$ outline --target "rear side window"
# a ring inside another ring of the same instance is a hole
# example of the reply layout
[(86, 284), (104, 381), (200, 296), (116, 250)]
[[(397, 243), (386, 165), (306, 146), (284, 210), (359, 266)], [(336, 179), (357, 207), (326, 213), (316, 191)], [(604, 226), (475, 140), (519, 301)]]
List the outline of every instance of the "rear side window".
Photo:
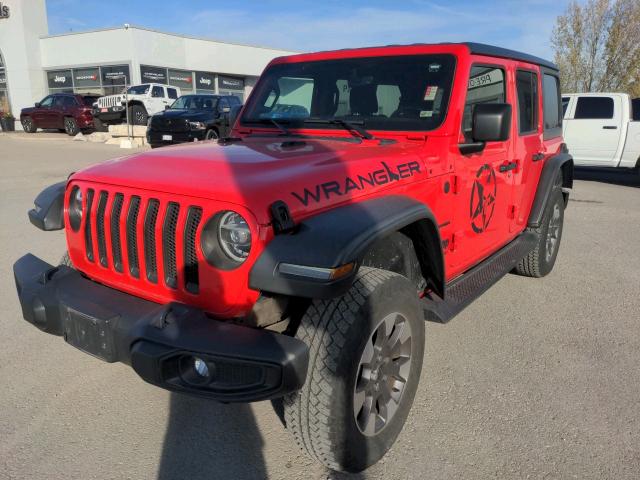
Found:
[(566, 113), (566, 111), (568, 107), (570, 101), (570, 97), (562, 97), (562, 102), (563, 118)]
[(173, 88), (167, 88), (168, 96), (171, 99), (178, 99), (177, 90)]
[(506, 103), (505, 77), (504, 70), (495, 66), (484, 66), (476, 65), (471, 68), (470, 77), (468, 83), (468, 90), (464, 109), (463, 124), (462, 126), (465, 137), (469, 138), (472, 130), (472, 119), (473, 107), (478, 104), (485, 103)]
[(543, 105), (544, 111), (543, 115), (544, 125), (544, 138), (546, 139), (561, 136), (562, 132), (562, 108), (560, 95), (559, 80), (557, 76), (545, 73), (543, 76)]
[(159, 86), (154, 86), (152, 90), (152, 97), (156, 98), (160, 98), (164, 97), (164, 95), (163, 88)]
[(612, 98), (608, 97), (593, 97), (579, 97), (577, 102), (574, 119), (612, 119), (614, 115), (614, 103)]
[(516, 75), (516, 86), (518, 101), (518, 126), (520, 134), (532, 133), (537, 131), (538, 122), (537, 118), (538, 106), (537, 74), (529, 71), (518, 71)]

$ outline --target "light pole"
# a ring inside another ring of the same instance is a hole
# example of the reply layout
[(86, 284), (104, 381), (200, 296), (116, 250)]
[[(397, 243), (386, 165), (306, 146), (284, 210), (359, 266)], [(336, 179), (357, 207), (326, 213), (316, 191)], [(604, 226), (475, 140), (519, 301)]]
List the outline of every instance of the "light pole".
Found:
[(129, 116), (128, 97), (128, 90), (127, 79), (126, 75), (122, 74), (120, 75), (116, 75), (112, 78), (124, 78), (125, 94), (125, 109), (127, 128), (127, 138), (131, 146), (132, 144), (132, 132), (130, 132), (130, 120)]

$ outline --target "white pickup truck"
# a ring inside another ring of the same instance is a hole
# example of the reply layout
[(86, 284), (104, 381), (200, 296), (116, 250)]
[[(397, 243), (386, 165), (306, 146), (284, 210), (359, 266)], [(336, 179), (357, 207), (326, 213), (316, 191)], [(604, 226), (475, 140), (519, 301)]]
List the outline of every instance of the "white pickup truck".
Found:
[(631, 99), (629, 95), (621, 93), (581, 93), (579, 94), (563, 94), (562, 99), (564, 112), (563, 129), (563, 136), (576, 165), (583, 166), (627, 168), (640, 168), (640, 99)]

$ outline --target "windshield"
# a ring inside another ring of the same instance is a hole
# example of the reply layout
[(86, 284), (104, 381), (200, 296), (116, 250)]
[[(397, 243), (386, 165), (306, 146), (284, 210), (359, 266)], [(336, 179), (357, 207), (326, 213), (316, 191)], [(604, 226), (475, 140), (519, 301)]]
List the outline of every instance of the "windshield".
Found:
[(150, 86), (151, 85), (136, 85), (138, 86), (133, 86), (128, 89), (127, 93), (131, 95), (143, 95), (148, 93)]
[(412, 55), (406, 56), (372, 57), (283, 64), (277, 64), (269, 68), (262, 76), (256, 94), (252, 96), (242, 117), (242, 124), (261, 124), (273, 126), (273, 120), (291, 127), (318, 128), (342, 128), (337, 124), (321, 123), (316, 120), (339, 120), (351, 122), (372, 130), (411, 131), (423, 131), (435, 129), (444, 122), (454, 74), (455, 58), (451, 55)]
[(184, 109), (201, 110), (206, 109), (210, 110), (213, 109), (216, 103), (216, 98), (210, 95), (186, 95), (180, 97), (172, 104), (171, 109)]

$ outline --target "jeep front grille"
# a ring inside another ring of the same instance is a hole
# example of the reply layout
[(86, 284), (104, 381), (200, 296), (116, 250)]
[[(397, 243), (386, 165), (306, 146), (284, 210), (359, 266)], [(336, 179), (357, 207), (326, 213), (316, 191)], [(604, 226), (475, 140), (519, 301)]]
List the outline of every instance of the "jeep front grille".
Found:
[[(134, 195), (98, 187), (85, 189), (84, 254), (87, 262), (139, 280), (143, 277), (147, 282), (173, 290), (179, 289), (194, 294), (199, 294), (200, 286), (196, 239), (203, 215), (202, 206), (183, 204), (177, 201), (162, 202), (152, 196)], [(97, 258), (93, 246), (97, 244)], [(178, 253), (179, 243), (183, 250)], [(163, 276), (159, 275), (161, 265)], [(183, 241), (177, 242), (179, 235)], [(126, 257), (126, 269), (123, 264)]]
[(122, 104), (121, 100), (121, 96), (117, 95), (112, 96), (100, 97), (97, 102), (99, 108), (106, 108), (110, 107), (119, 106)]

